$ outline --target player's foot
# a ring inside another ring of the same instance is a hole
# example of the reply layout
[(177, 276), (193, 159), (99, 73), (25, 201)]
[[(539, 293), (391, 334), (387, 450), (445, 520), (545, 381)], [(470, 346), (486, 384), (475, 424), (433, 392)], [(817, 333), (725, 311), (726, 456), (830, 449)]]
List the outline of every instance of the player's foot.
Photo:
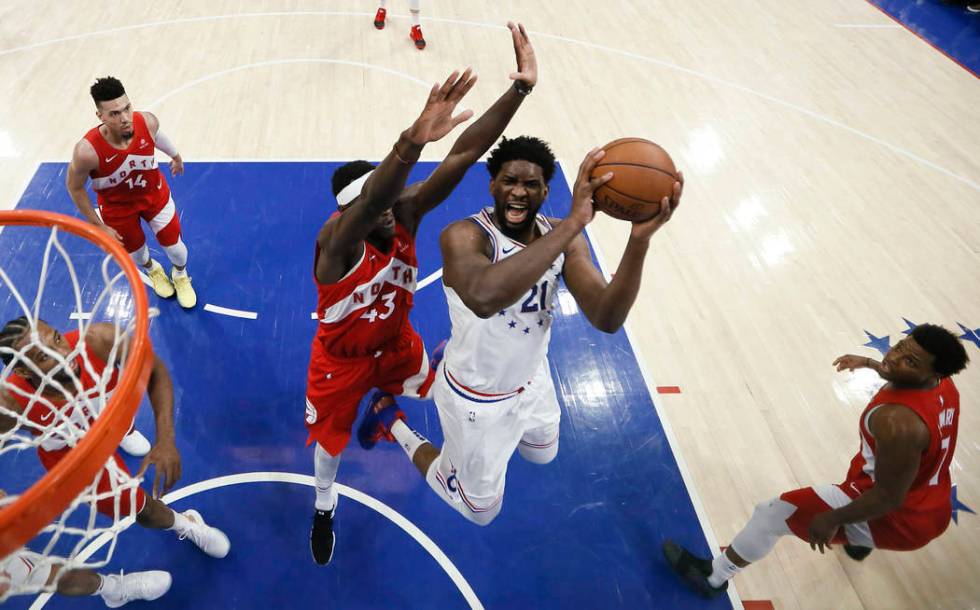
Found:
[(155, 260), (151, 260), (151, 266), (148, 270), (145, 269), (153, 287), (155, 293), (161, 298), (169, 298), (173, 296), (175, 292), (174, 287), (167, 275), (161, 264)]
[(712, 587), (708, 581), (708, 577), (712, 571), (712, 561), (700, 558), (692, 554), (684, 548), (667, 539), (663, 544), (662, 549), (665, 559), (670, 566), (681, 578), (686, 584), (703, 597), (711, 598), (723, 594), (728, 588), (728, 581), (719, 587)]
[(336, 506), (329, 511), (315, 510), (310, 535), (310, 545), (313, 558), (318, 565), (326, 565), (330, 563), (333, 555), (335, 540), (335, 535), (333, 529), (333, 518), (336, 510)]
[(165, 571), (156, 570), (117, 575), (113, 574), (103, 576), (103, 589), (100, 593), (107, 607), (114, 608), (122, 606), (130, 601), (143, 600), (150, 601), (155, 600), (167, 593), (172, 583), (171, 575)]
[(190, 521), (191, 525), (182, 532), (178, 532), (181, 540), (186, 538), (191, 540), (196, 546), (211, 557), (222, 558), (226, 556), (230, 549), (230, 542), (227, 536), (220, 530), (207, 524), (196, 510), (188, 510), (181, 514)]
[(120, 448), (129, 455), (136, 457), (142, 457), (148, 454), (151, 448), (150, 441), (136, 429), (134, 428), (120, 441)]
[(433, 371), (437, 371), (440, 363), (444, 356), (445, 348), (448, 342), (449, 341), (444, 339), (434, 348), (429, 359), (430, 367)]
[(426, 42), (423, 37), (420, 25), (413, 25), (410, 32), (410, 37), (413, 41), (415, 45), (418, 50), (423, 50), (426, 46)]
[(385, 28), (386, 9), (385, 8), (379, 8), (376, 13), (374, 20), (374, 27), (380, 30)]
[(844, 544), (843, 547), (846, 554), (852, 559), (856, 561), (862, 561), (870, 555), (873, 549), (868, 547), (854, 545)]
[(391, 426), (398, 418), (406, 422), (406, 418), (390, 393), (376, 391), (369, 400), (369, 406), (358, 428), (357, 435), (359, 442), (364, 449), (372, 449), (379, 440), (383, 439), (392, 442), (396, 441), (390, 431)]
[(176, 292), (178, 302), (183, 308), (188, 309), (193, 308), (197, 302), (197, 296), (191, 284), (191, 278), (185, 273), (178, 275), (176, 270), (172, 270), (171, 275)]

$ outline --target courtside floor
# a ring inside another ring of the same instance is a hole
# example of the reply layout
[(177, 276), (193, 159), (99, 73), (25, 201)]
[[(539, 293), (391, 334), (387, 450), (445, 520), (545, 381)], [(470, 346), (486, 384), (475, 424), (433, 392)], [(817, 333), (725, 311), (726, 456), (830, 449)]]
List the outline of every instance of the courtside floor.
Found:
[[(151, 606), (163, 608), (541, 608), (726, 608), (739, 604), (735, 595), (706, 603), (681, 587), (661, 560), (659, 544), (669, 536), (707, 556), (714, 537), (703, 529), (665, 430), (625, 331), (606, 336), (590, 327), (567, 292), (559, 293), (549, 359), (562, 407), (561, 450), (552, 465), (537, 466), (512, 458), (502, 514), (486, 529), (470, 524), (434, 496), (396, 446), (386, 444), (366, 453), (354, 441), (344, 455), (337, 481), (345, 486), (336, 519), (337, 545), (333, 564), (323, 569), (312, 564), (307, 539), (313, 500), (311, 448), (305, 447), (303, 392), (310, 341), (316, 326), (311, 265), (316, 232), (334, 207), (328, 180), (337, 162), (212, 162), (187, 164), (184, 177), (169, 177), (190, 252), (189, 267), (200, 300), (195, 311), (184, 311), (172, 300), (161, 302), (150, 292), (150, 302), (162, 310), (151, 329), (152, 342), (174, 377), (177, 442), (183, 458), (183, 477), (167, 499), (176, 510), (195, 508), (229, 535), (233, 549), (225, 560), (212, 560), (169, 533), (131, 528), (122, 535), (109, 570), (167, 569), (175, 577), (172, 591)], [(431, 350), (449, 331), (437, 239), (443, 226), (490, 203), (487, 172), (482, 164), (474, 167), (449, 201), (426, 217), (418, 238), (420, 281), (412, 320)], [(66, 163), (41, 164), (17, 206), (75, 213), (64, 187)], [(433, 403), (403, 401), (411, 423), (436, 443), (442, 440)], [(41, 242), (25, 242), (11, 230), (0, 233), (0, 261), (9, 271), (11, 256), (40, 258)], [(28, 452), (4, 458), (0, 485), (40, 474), (36, 456)], [(563, 217), (571, 196), (561, 170), (554, 177), (546, 214)], [(46, 608), (104, 608), (100, 599), (50, 599)], [(152, 440), (153, 414), (144, 401), (136, 423)], [(1, 295), (0, 310), (4, 320), (19, 314), (8, 294)], [(68, 303), (67, 286), (48, 286), (50, 298)], [(423, 179), (435, 164), (419, 163), (411, 180)], [(33, 598), (12, 598), (9, 608), (30, 608)], [(66, 329), (76, 323), (66, 317), (49, 321)], [(166, 260), (151, 238), (155, 258)]]

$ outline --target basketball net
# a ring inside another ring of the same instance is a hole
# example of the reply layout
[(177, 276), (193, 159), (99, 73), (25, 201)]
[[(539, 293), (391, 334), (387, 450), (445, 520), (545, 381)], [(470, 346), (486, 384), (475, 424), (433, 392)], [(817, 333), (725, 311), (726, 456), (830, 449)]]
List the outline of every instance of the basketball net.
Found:
[[(13, 280), (33, 255), (32, 248), (20, 247), (18, 257), (0, 258), (0, 326), (23, 315), (29, 328), (15, 348), (0, 346), (0, 355), (9, 360), (0, 373), (0, 388), (10, 396), (28, 402), (20, 414), (0, 404), (0, 419), (9, 422), (0, 436), (0, 462), (7, 473), (0, 482), (7, 495), (0, 499), (0, 512), (24, 508), (27, 500), (25, 515), (43, 507), (56, 517), (39, 530), (15, 532), (28, 519), (19, 516), (0, 533), (18, 542), (34, 537), (26, 546), (2, 551), (0, 561), (0, 602), (10, 595), (54, 590), (58, 580), (45, 578), (57, 566), (59, 576), (74, 568), (100, 568), (111, 560), (119, 534), (134, 521), (120, 515), (136, 515), (136, 489), (141, 481), (118, 467), (113, 455), (121, 437), (105, 440), (107, 454), (101, 451), (89, 459), (96, 478), (79, 481), (81, 493), (58, 498), (53, 491), (35, 502), (39, 488), (50, 481), (34, 452), (62, 452), (70, 456), (103, 415), (115, 408), (130, 408), (118, 405), (124, 376), (142, 376), (143, 383), (125, 420), (130, 422), (145, 388), (147, 359), (131, 353), (132, 333), (150, 313), (145, 308), (145, 292), (137, 298), (131, 283), (136, 271), (127, 257), (121, 263), (117, 244), (110, 248), (90, 233), (83, 235), (89, 242), (71, 237), (69, 242), (79, 261), (89, 268), (76, 268), (61, 235), (81, 232), (61, 219), (37, 222), (35, 228), (13, 227), (2, 219), (4, 240), (21, 238), (16, 233), (25, 229), (33, 240), (23, 243), (40, 245), (48, 231), (33, 299)], [(85, 335), (93, 323), (111, 323), (116, 337), (102, 371), (92, 362)], [(78, 342), (66, 358), (43, 342), (38, 332), (38, 320), (46, 320), (56, 331), (78, 330)], [(37, 381), (29, 392), (12, 382), (16, 370), (32, 372)], [(27, 354), (34, 349), (55, 361), (55, 366), (45, 374)], [(65, 277), (70, 278), (72, 296), (66, 301), (63, 288), (51, 291), (47, 283), (66, 285)], [(109, 501), (112, 515), (99, 514), (97, 503)], [(68, 482), (62, 477), (49, 483), (54, 488)], [(113, 255), (93, 248), (92, 240)], [(23, 482), (9, 484), (8, 476)], [(125, 434), (127, 422), (117, 429)], [(114, 375), (119, 381), (110, 388)]]

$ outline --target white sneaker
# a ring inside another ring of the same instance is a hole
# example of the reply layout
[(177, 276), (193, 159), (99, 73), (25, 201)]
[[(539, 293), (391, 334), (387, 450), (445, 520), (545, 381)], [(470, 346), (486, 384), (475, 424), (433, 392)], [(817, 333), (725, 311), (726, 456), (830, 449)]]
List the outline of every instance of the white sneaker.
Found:
[(151, 445), (147, 438), (141, 433), (137, 429), (133, 428), (131, 432), (126, 435), (122, 440), (120, 444), (120, 448), (129, 455), (136, 457), (142, 457), (148, 454), (151, 449)]
[[(107, 607), (114, 608), (122, 606), (130, 601), (139, 600), (145, 600), (149, 601), (158, 599), (168, 591), (172, 583), (172, 577), (167, 571), (151, 571), (138, 572), (117, 575), (113, 574), (103, 576), (105, 581), (104, 588), (111, 588), (115, 591), (111, 595), (105, 592), (100, 593)], [(116, 585), (111, 587), (105, 587), (108, 584)]]
[(201, 515), (195, 510), (188, 510), (181, 514), (193, 524), (178, 535), (180, 539), (189, 539), (204, 552), (213, 558), (224, 558), (230, 550), (230, 539), (220, 530), (206, 524)]

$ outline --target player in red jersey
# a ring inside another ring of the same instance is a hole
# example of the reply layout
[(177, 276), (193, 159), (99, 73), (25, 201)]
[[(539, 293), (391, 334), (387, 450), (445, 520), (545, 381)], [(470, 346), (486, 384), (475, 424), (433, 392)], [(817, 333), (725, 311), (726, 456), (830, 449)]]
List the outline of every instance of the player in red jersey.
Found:
[[(408, 0), (412, 21), (412, 26), (410, 32), (410, 38), (413, 42), (418, 50), (424, 50), (427, 45), (422, 33), (420, 20), (421, 6), (421, 0)], [(375, 28), (380, 30), (385, 28), (387, 9), (387, 0), (378, 0), (379, 6), (377, 10), (373, 21)]]
[(923, 324), (889, 350), (881, 362), (857, 355), (843, 355), (833, 362), (838, 371), (871, 368), (887, 381), (862, 413), (859, 424), (861, 449), (853, 459), (845, 481), (838, 485), (824, 485), (793, 490), (758, 505), (750, 520), (725, 551), (711, 560), (698, 558), (682, 547), (668, 540), (662, 548), (667, 561), (685, 582), (701, 594), (711, 598), (727, 590), (727, 581), (744, 568), (768, 554), (781, 536), (794, 534), (822, 553), (834, 543), (843, 544), (847, 554), (858, 561), (865, 558), (873, 548), (906, 551), (920, 548), (944, 532), (952, 515), (950, 465), (956, 444), (959, 410), (959, 393), (950, 377), (962, 371), (969, 361), (965, 349), (955, 335), (939, 325)]
[[(94, 323), (89, 326), (84, 339), (85, 357), (80, 352), (73, 355), (80, 340), (79, 330), (62, 334), (39, 319), (33, 327), (25, 316), (6, 322), (0, 332), (0, 358), (4, 367), (12, 366), (11, 374), (0, 382), (0, 434), (16, 428), (18, 415), (25, 416), (33, 425), (26, 428), (36, 436), (53, 431), (38, 443), (38, 456), (45, 468), (50, 469), (71, 452), (71, 446), (57, 430), (58, 422), (92, 418), (85, 408), (86, 399), (99, 397), (98, 384), (112, 355), (113, 346), (117, 343), (114, 325), (105, 323)], [(107, 496), (95, 504), (99, 512), (113, 519), (129, 516), (135, 508), (135, 522), (147, 528), (173, 530), (182, 538), (189, 538), (204, 552), (214, 557), (225, 557), (230, 547), (229, 539), (218, 529), (207, 525), (197, 511), (189, 510), (178, 514), (157, 498), (175, 484), (181, 473), (180, 457), (174, 441), (172, 381), (166, 367), (155, 355), (146, 391), (156, 419), (156, 443), (144, 459), (137, 476), (142, 476), (150, 466), (156, 467), (151, 495), (136, 487), (135, 496), (128, 490), (120, 492), (118, 511), (115, 506), (113, 473), (107, 466), (98, 476), (97, 491)], [(117, 381), (117, 371), (111, 371), (105, 392), (111, 392)], [(113, 458), (120, 470), (128, 474), (128, 470), (117, 452)], [(73, 390), (72, 401), (66, 401), (66, 393)], [(39, 391), (43, 400), (31, 400)], [(31, 339), (36, 330), (37, 340)]]
[[(66, 185), (70, 195), (83, 217), (121, 242), (137, 264), (145, 269), (158, 296), (169, 299), (176, 292), (178, 301), (183, 308), (194, 308), (197, 298), (186, 270), (188, 251), (181, 238), (181, 228), (169, 187), (157, 164), (154, 149), (159, 149), (171, 157), (170, 170), (174, 176), (183, 174), (183, 161), (175, 146), (161, 130), (158, 119), (149, 112), (135, 112), (121, 82), (110, 76), (96, 80), (90, 91), (96, 105), (96, 113), (102, 123), (88, 132), (75, 146), (67, 174)], [(147, 222), (173, 265), (170, 279), (159, 263), (151, 259), (140, 222), (141, 218)], [(99, 213), (94, 210), (85, 187), (87, 177), (91, 177), (98, 201)]]
[(535, 55), (523, 27), (509, 23), (519, 70), (509, 76), (515, 83), (476, 121), (462, 133), (446, 157), (426, 180), (405, 187), (406, 178), (426, 143), (436, 141), (472, 115), (471, 110), (452, 118), (453, 109), (477, 80), (468, 70), (461, 76), (454, 72), (442, 86), (434, 86), (420, 116), (401, 136), (391, 151), (376, 168), (366, 161), (355, 161), (338, 168), (331, 181), (339, 208), (321, 228), (315, 249), (314, 274), (318, 292), (318, 329), (312, 344), (306, 394), (306, 421), (310, 441), (315, 440), (316, 499), (310, 547), (316, 564), (326, 565), (332, 557), (334, 544), (333, 517), (338, 497), (333, 486), (342, 451), (348, 443), (360, 401), (373, 387), (385, 393), (424, 397), (433, 378), (421, 338), (407, 319), (416, 285), (417, 265), (414, 238), (423, 216), (449, 196), (471, 166), (493, 145), (538, 79)]

